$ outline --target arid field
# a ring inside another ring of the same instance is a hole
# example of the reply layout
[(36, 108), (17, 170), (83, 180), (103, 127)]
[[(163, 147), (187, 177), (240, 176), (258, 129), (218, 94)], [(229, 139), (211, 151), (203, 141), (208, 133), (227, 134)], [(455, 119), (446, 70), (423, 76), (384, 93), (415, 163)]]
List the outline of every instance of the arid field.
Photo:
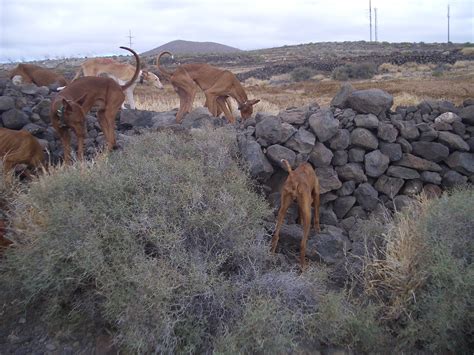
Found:
[[(436, 74), (436, 64), (423, 64), (409, 63), (399, 66), (386, 63), (378, 67), (378, 73), (371, 79), (350, 80), (351, 84), (357, 89), (379, 88), (386, 91), (394, 96), (394, 107), (402, 105), (415, 105), (424, 100), (447, 100), (459, 105), (466, 99), (474, 96), (474, 61), (459, 61), (452, 65), (448, 65), (441, 74)], [(262, 99), (260, 103), (254, 107), (256, 112), (265, 112), (276, 113), (288, 107), (305, 105), (316, 101), (320, 106), (327, 106), (339, 89), (343, 81), (333, 80), (330, 73), (319, 73), (307, 80), (295, 82), (289, 74), (275, 76), (268, 80), (250, 78), (244, 81), (250, 97)], [(144, 86), (138, 86), (135, 92), (137, 108), (141, 109), (159, 111), (166, 111), (179, 107), (179, 99), (169, 83), (163, 80), (165, 88), (161, 90)], [(204, 95), (199, 92), (194, 103), (195, 108), (201, 106), (204, 101)]]

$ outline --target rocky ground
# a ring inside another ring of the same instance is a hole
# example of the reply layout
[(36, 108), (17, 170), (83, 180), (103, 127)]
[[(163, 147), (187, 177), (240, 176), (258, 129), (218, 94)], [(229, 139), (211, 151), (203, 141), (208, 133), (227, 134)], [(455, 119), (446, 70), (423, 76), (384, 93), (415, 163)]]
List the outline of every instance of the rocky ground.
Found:
[(105, 328), (92, 324), (80, 329), (66, 329), (46, 323), (33, 312), (13, 313), (3, 309), (1, 317), (2, 321), (0, 325), (0, 354), (38, 354), (52, 355), (57, 354), (116, 354), (117, 350), (111, 341), (111, 338)]

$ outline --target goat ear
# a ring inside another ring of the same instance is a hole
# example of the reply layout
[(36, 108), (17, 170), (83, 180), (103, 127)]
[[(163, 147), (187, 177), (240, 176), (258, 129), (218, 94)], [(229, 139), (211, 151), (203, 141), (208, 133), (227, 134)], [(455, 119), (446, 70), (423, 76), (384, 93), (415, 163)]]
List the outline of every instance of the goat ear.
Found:
[(77, 100), (74, 101), (77, 103), (77, 104), (82, 106), (84, 104), (87, 94), (87, 93), (83, 95)]
[(67, 110), (71, 111), (72, 109), (70, 102), (64, 98), (62, 100), (62, 107), (66, 110)]
[(256, 99), (248, 101), (248, 104), (253, 106), (254, 105), (258, 103), (259, 101), (260, 103), (260, 99)]

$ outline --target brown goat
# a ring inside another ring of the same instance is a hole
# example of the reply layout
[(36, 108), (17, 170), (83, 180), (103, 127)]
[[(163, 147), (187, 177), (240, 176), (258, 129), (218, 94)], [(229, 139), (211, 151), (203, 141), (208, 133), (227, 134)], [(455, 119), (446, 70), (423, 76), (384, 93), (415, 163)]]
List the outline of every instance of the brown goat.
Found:
[(314, 208), (314, 228), (320, 233), (319, 215), (320, 195), (320, 188), (319, 181), (313, 168), (309, 163), (303, 163), (298, 168), (293, 171), (287, 160), (283, 159), (280, 161), (285, 165), (289, 175), (283, 186), (281, 193), (281, 205), (279, 210), (275, 232), (272, 241), (271, 252), (274, 253), (278, 244), (280, 229), (287, 211), (293, 201), (297, 200), (299, 211), (299, 223), (303, 225), (303, 237), (301, 242), (300, 261), (301, 269), (305, 269), (305, 262), (306, 245), (309, 234), (311, 222), (311, 204)]
[(57, 73), (50, 69), (45, 68), (35, 65), (31, 64), (27, 64), (19, 63), (10, 73), (10, 79), (18, 75), (22, 77), (22, 83), (33, 83), (39, 86), (47, 86), (55, 83), (63, 86), (67, 85), (66, 79), (61, 75)]
[(10, 184), (13, 169), (19, 164), (25, 164), (29, 167), (35, 169), (41, 167), (45, 157), (42, 147), (36, 138), (31, 133), (22, 130), (18, 131), (5, 128), (0, 128), (0, 156), (3, 160), (4, 177), (6, 182)]
[(86, 115), (94, 105), (99, 107), (97, 114), (99, 123), (107, 142), (107, 146), (109, 151), (113, 149), (116, 143), (115, 136), (115, 118), (118, 111), (122, 105), (125, 99), (124, 91), (135, 83), (140, 71), (140, 60), (137, 53), (131, 49), (126, 47), (119, 47), (129, 51), (135, 56), (136, 62), (135, 72), (128, 82), (123, 85), (119, 85), (114, 79), (110, 78), (87, 76), (75, 80), (60, 92), (52, 101), (50, 110), (51, 122), (54, 128), (58, 133), (64, 148), (64, 159), (66, 163), (70, 163), (71, 145), (70, 128), (75, 132), (78, 142), (78, 157), (82, 160), (84, 156), (85, 124)]
[(236, 77), (232, 72), (218, 68), (205, 63), (185, 64), (179, 65), (173, 73), (167, 71), (160, 66), (160, 58), (166, 54), (171, 55), (171, 52), (161, 52), (157, 59), (157, 65), (158, 69), (171, 83), (180, 99), (180, 107), (176, 117), (177, 122), (180, 123), (186, 113), (190, 112), (198, 87), (203, 91), (206, 97), (205, 105), (213, 116), (217, 117), (223, 112), (228, 122), (235, 123), (235, 119), (228, 106), (227, 98), (231, 97), (236, 100), (243, 120), (249, 118), (253, 112), (253, 106), (261, 100), (249, 100), (245, 91)]

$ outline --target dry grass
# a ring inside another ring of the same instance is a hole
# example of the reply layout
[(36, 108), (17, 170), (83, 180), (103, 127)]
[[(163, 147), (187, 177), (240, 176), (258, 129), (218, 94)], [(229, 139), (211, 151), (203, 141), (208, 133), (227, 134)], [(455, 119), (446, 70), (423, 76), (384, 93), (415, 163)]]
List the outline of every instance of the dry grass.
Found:
[(474, 72), (474, 62), (472, 61), (468, 61), (464, 60), (466, 61), (457, 61), (453, 64), (453, 68), (456, 69), (466, 69), (472, 72), (473, 70)]
[(402, 92), (394, 97), (394, 100), (393, 107), (404, 106), (412, 106), (416, 105), (422, 101), (418, 96), (406, 92)]
[[(370, 80), (356, 80), (351, 82), (355, 89), (361, 89), (378, 88), (386, 91), (394, 96), (394, 107), (401, 105), (415, 105), (424, 100), (448, 100), (460, 106), (465, 99), (474, 97), (474, 61), (458, 61), (439, 77), (432, 77), (434, 65), (428, 64), (407, 63), (401, 66), (385, 63), (378, 67), (382, 74)], [(328, 106), (340, 87), (341, 83), (330, 79), (320, 74), (307, 81), (292, 83), (289, 73), (272, 77), (270, 81), (250, 78), (243, 83), (250, 98), (257, 98), (262, 101), (254, 107), (255, 112), (266, 112), (274, 114), (289, 107), (301, 106), (316, 102), (322, 106)], [(162, 112), (179, 108), (179, 100), (177, 95), (168, 83), (164, 81), (165, 89), (161, 90), (145, 86), (137, 86), (135, 93), (135, 100), (139, 109)], [(199, 90), (193, 105), (194, 108), (201, 107), (205, 99), (202, 92)], [(233, 112), (238, 115), (235, 102), (233, 102)]]
[(474, 47), (466, 47), (461, 50), (462, 54), (467, 55), (474, 55)]
[(474, 226), (472, 218), (473, 211), (472, 199), (474, 192), (470, 187), (444, 194), (441, 198), (428, 200), (424, 195), (406, 209), (392, 217), (387, 216), (384, 221), (373, 217), (361, 231), (366, 231), (365, 240), (382, 239), (377, 253), (366, 254), (362, 279), (366, 297), (376, 302), (380, 307), (378, 317), (383, 323), (388, 324), (397, 335), (397, 348), (402, 349), (424, 348), (432, 353), (467, 353), (467, 349), (472, 347), (472, 325), (474, 321), (472, 313), (472, 295), (474, 291), (474, 269), (471, 263), (474, 248), (473, 237)]
[(384, 235), (386, 245), (382, 252), (382, 258), (368, 261), (364, 271), (365, 290), (369, 295), (378, 297), (386, 306), (384, 316), (390, 320), (396, 320), (409, 309), (409, 305), (416, 301), (415, 294), (422, 285), (426, 279), (426, 273), (421, 267), (423, 258), (426, 253), (426, 240), (414, 215), (425, 215), (429, 204), (426, 199), (419, 204), (412, 205), (409, 212), (397, 215), (396, 223), (388, 224), (389, 228)]

